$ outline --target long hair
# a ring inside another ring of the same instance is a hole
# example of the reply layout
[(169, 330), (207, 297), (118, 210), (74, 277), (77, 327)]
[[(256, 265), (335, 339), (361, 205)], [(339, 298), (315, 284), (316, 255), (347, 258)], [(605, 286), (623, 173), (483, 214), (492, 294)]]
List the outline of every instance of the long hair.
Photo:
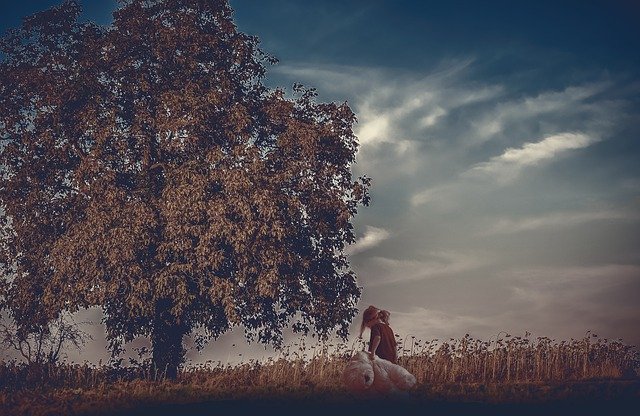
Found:
[(379, 312), (379, 316), (382, 321), (386, 324), (389, 325), (390, 312), (387, 310), (382, 310)]
[(379, 309), (372, 305), (370, 305), (363, 313), (363, 317), (361, 325), (359, 337), (361, 338), (367, 323), (378, 317)]

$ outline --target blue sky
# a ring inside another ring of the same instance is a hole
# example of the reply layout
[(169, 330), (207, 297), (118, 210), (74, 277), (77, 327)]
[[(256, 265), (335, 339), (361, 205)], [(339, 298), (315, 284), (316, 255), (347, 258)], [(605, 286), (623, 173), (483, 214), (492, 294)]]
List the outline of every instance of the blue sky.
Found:
[[(359, 241), (348, 250), (363, 289), (361, 308), (373, 304), (391, 310), (391, 324), (399, 334), (411, 334), (423, 339), (458, 337), (467, 333), (485, 340), (501, 331), (559, 338), (580, 337), (588, 330), (640, 346), (640, 163), (640, 28), (640, 8), (633, 1), (501, 2), (357, 1), (232, 0), (239, 29), (259, 37), (265, 51), (278, 57), (281, 63), (268, 69), (268, 85), (289, 87), (294, 81), (318, 88), (322, 100), (348, 101), (358, 116), (356, 130), (361, 146), (354, 172), (373, 177), (372, 206), (362, 209), (355, 221)], [(15, 25), (21, 16), (55, 2), (23, 1), (3, 9), (0, 26)], [(229, 344), (242, 344), (241, 334), (233, 332), (205, 350), (205, 358), (228, 359)], [(86, 1), (86, 17), (106, 24), (115, 1)], [(254, 346), (247, 353), (259, 356), (262, 350)]]
[(547, 2), (281, 1), (254, 2), (232, 1), (240, 29), (260, 37), (265, 49), (282, 60), (271, 71), (269, 81), (285, 87), (295, 80), (317, 87), (323, 100), (347, 100), (358, 115), (357, 133), (362, 145), (354, 171), (373, 176), (372, 207), (362, 210), (356, 221), (360, 239), (351, 250), (352, 263), (364, 288), (361, 306), (372, 304), (391, 309), (395, 331), (425, 339), (455, 337), (468, 333), (485, 339), (503, 330), (520, 335), (526, 331), (559, 338), (580, 337), (588, 330), (638, 344), (640, 277), (640, 186), (638, 166), (640, 34), (636, 24), (640, 9), (629, 2)]

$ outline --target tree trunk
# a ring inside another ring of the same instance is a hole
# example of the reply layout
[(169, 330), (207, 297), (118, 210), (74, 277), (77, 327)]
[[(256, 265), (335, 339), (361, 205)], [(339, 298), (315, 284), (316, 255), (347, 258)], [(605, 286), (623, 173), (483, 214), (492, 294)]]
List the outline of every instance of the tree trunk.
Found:
[(175, 322), (175, 318), (170, 313), (170, 301), (160, 301), (156, 303), (156, 309), (151, 338), (153, 351), (152, 359), (156, 377), (160, 378), (165, 377), (169, 379), (176, 379), (178, 367), (183, 361), (185, 353), (182, 343), (182, 339), (185, 332), (183, 327)]

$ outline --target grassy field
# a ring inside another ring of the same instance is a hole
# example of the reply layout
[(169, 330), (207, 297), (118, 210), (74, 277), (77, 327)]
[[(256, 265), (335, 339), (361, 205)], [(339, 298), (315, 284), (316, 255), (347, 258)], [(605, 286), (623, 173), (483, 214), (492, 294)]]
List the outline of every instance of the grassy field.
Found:
[(504, 335), (488, 342), (467, 336), (457, 340), (423, 342), (412, 338), (400, 339), (400, 364), (417, 376), (418, 384), (406, 396), (378, 399), (353, 396), (341, 386), (341, 375), (346, 362), (354, 352), (363, 348), (365, 344), (317, 344), (310, 346), (303, 340), (284, 349), (278, 357), (232, 365), (215, 362), (184, 368), (176, 381), (165, 380), (160, 372), (153, 371), (143, 360), (134, 366), (123, 366), (118, 363), (98, 368), (87, 364), (66, 364), (46, 366), (31, 366), (5, 361), (0, 366), (0, 413), (44, 415), (63, 414), (210, 414), (214, 409), (241, 410), (256, 407), (284, 414), (324, 410), (376, 411), (387, 405), (397, 410), (403, 407), (424, 407), (494, 413), (532, 410), (547, 411), (545, 407), (586, 406), (591, 410), (618, 404), (640, 404), (639, 356), (637, 349), (618, 341), (602, 340), (590, 334), (579, 340), (557, 341), (546, 338), (531, 339)]

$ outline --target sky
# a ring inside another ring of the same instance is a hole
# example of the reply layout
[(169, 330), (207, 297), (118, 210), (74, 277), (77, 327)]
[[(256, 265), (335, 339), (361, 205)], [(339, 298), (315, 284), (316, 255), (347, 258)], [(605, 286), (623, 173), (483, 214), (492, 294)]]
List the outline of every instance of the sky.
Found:
[[(372, 304), (391, 311), (391, 325), (396, 333), (425, 340), (458, 338), (468, 334), (486, 340), (505, 332), (515, 335), (547, 336), (557, 339), (582, 338), (587, 331), (640, 346), (640, 53), (640, 5), (633, 1), (441, 2), (397, 0), (307, 0), (231, 0), (239, 30), (260, 37), (262, 48), (281, 61), (268, 69), (266, 84), (290, 88), (295, 81), (317, 88), (321, 101), (347, 101), (359, 119), (355, 130), (361, 144), (353, 174), (373, 177), (371, 206), (361, 209), (354, 222), (359, 240), (347, 250), (363, 291), (359, 309)], [(262, 357), (273, 353), (257, 345), (245, 346), (241, 331), (234, 331), (211, 343), (200, 356), (190, 352), (192, 362)], [(17, 25), (20, 17), (57, 2), (25, 0), (2, 8), (0, 28)], [(86, 2), (85, 18), (108, 24), (115, 2), (98, 0)], [(94, 343), (76, 360), (106, 358), (102, 327), (94, 325)], [(77, 319), (99, 321), (98, 310), (83, 312)], [(352, 323), (352, 338), (357, 333), (361, 316)]]

